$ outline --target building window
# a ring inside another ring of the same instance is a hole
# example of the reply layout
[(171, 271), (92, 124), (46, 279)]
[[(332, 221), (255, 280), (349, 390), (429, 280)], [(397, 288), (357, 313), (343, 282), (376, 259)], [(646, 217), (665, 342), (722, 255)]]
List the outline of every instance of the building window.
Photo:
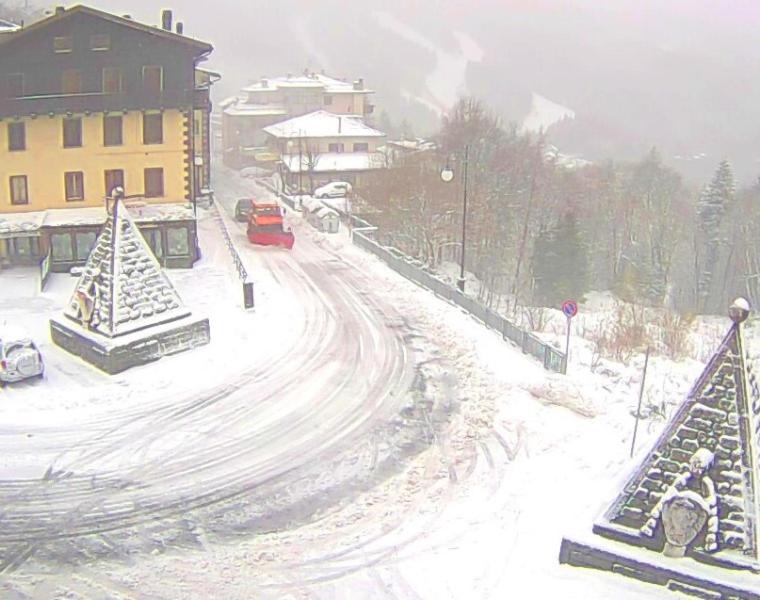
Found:
[(112, 197), (112, 191), (117, 187), (124, 189), (124, 171), (120, 169), (104, 170), (105, 186), (105, 195), (108, 197)]
[(342, 143), (330, 143), (328, 146), (328, 151), (332, 153), (342, 153), (344, 150), (344, 144)]
[(53, 48), (55, 53), (68, 53), (72, 52), (73, 47), (72, 38), (69, 36), (63, 36), (59, 37), (54, 37), (53, 42)]
[(36, 237), (29, 236), (25, 237), (13, 238), (8, 240), (11, 247), (11, 254), (18, 258), (35, 258), (39, 256), (39, 239)]
[(157, 228), (140, 229), (143, 237), (146, 241), (156, 257), (160, 262), (163, 257), (163, 247), (162, 243), (161, 230)]
[(64, 172), (65, 186), (65, 197), (67, 202), (72, 201), (80, 201), (84, 200), (83, 172)]
[(187, 227), (167, 227), (167, 254), (171, 256), (185, 256), (189, 254), (189, 239)]
[(61, 262), (72, 261), (74, 258), (71, 235), (70, 233), (55, 233), (50, 236), (51, 252), (51, 257), (54, 262)]
[(94, 34), (90, 36), (90, 49), (94, 51), (105, 51), (110, 50), (111, 40), (109, 34)]
[(118, 115), (103, 116), (103, 140), (104, 146), (120, 146), (123, 142), (123, 134), (122, 117)]
[(143, 66), (143, 87), (145, 91), (155, 94), (159, 94), (163, 89), (163, 70), (161, 66)]
[(82, 123), (81, 118), (63, 118), (63, 147), (67, 148), (82, 147)]
[(25, 122), (10, 122), (8, 125), (8, 151), (21, 151), (26, 150)]
[(145, 197), (147, 198), (164, 197), (164, 187), (163, 168), (146, 168), (144, 171), (144, 179)]
[(27, 180), (27, 176), (23, 175), (19, 175), (15, 176), (10, 176), (10, 190), (11, 204), (16, 205), (24, 205), (29, 203)]
[(106, 67), (102, 69), (102, 92), (105, 94), (117, 94), (122, 92), (122, 76), (121, 69), (113, 67)]
[(96, 232), (78, 232), (74, 234), (74, 243), (76, 259), (80, 261), (86, 261), (96, 241), (97, 237)]
[(333, 101), (333, 97), (329, 95), (325, 95), (324, 98), (324, 105), (332, 105)]
[(163, 113), (143, 113), (143, 144), (159, 144), (163, 143)]
[(77, 94), (82, 92), (82, 75), (80, 69), (67, 69), (62, 71), (62, 81), (61, 90), (63, 94)]
[(24, 97), (24, 75), (21, 73), (10, 73), (5, 77), (4, 96), (10, 98)]
[(369, 151), (369, 147), (368, 143), (354, 143), (353, 146), (353, 151), (356, 152), (367, 152)]

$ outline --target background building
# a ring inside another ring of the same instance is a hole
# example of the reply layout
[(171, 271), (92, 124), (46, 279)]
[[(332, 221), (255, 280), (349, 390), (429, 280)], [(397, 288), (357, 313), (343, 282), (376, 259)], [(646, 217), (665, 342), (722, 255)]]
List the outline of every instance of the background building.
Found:
[(360, 184), (362, 175), (367, 172), (387, 167), (386, 155), (380, 150), (386, 134), (367, 125), (360, 117), (340, 115), (320, 110), (265, 127), (264, 131), (269, 137), (269, 146), (281, 160), (283, 178), (288, 185), (312, 192), (315, 187), (327, 182), (337, 180)]
[[(57, 8), (50, 18), (0, 36), (0, 263), (29, 262), (50, 253), (54, 270), (62, 270), (83, 262), (94, 241), (94, 232), (105, 220), (104, 200), (116, 186), (123, 186), (128, 197), (138, 197), (148, 206), (185, 204), (185, 219), (153, 222), (160, 235), (151, 235), (154, 253), (174, 253), (172, 264), (190, 266), (198, 256), (192, 201), (210, 182), (209, 114), (211, 108), (209, 88), (216, 75), (196, 68), (213, 51), (211, 45), (184, 36), (181, 22), (173, 31), (171, 11), (163, 11), (161, 28), (150, 26), (83, 6)], [(85, 237), (80, 231), (83, 221), (90, 229)], [(158, 210), (158, 214), (182, 212), (177, 207), (170, 211)], [(63, 213), (51, 217), (50, 211), (66, 209)], [(18, 237), (37, 238), (19, 243)]]
[(288, 119), (319, 110), (325, 110), (336, 114), (356, 116), (364, 119), (371, 118), (374, 107), (368, 100), (373, 91), (365, 88), (363, 79), (358, 79), (350, 83), (321, 74), (306, 71), (300, 76), (288, 76), (269, 79), (264, 77), (258, 82), (242, 89), (242, 95), (229, 98), (222, 102), (222, 128), (224, 161), (229, 167), (238, 168), (276, 160), (267, 147), (267, 136), (263, 128)]

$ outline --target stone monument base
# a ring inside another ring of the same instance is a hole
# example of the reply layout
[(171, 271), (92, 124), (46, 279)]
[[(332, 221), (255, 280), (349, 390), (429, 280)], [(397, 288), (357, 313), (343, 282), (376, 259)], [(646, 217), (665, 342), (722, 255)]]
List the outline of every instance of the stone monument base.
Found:
[(109, 374), (115, 374), (133, 367), (149, 363), (166, 356), (208, 344), (210, 340), (210, 328), (208, 318), (195, 318), (189, 315), (169, 322), (115, 338), (107, 337), (81, 327), (78, 323), (65, 319), (50, 319), (51, 338), (55, 344)]
[(729, 570), (704, 564), (689, 558), (669, 558), (658, 552), (633, 546), (591, 534), (574, 537), (564, 537), (561, 544), (559, 560), (561, 564), (598, 569), (615, 573), (653, 584), (663, 586), (672, 591), (709, 600), (760, 600), (760, 576), (753, 572)]

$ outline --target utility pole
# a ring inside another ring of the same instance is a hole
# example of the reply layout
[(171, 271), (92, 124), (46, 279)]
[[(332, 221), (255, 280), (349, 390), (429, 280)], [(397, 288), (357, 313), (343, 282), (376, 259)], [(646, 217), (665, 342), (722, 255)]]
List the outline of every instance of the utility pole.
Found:
[(463, 178), (463, 201), (462, 224), (462, 241), (461, 252), (460, 275), (459, 279), (457, 283), (460, 291), (464, 294), (465, 286), (465, 262), (466, 240), (467, 199), (468, 173), (468, 167), (469, 145), (465, 145), (464, 151)]
[(641, 384), (638, 401), (638, 405), (631, 447), (630, 456), (632, 458), (634, 454), (639, 421), (641, 417), (641, 407), (644, 391), (650, 352), (650, 347), (647, 347), (646, 352)]
[(299, 160), (298, 183), (299, 187), (298, 192), (299, 197), (302, 193), (303, 189), (302, 180), (303, 165), (302, 142), (302, 132), (303, 131), (299, 130), (298, 144), (299, 154)]

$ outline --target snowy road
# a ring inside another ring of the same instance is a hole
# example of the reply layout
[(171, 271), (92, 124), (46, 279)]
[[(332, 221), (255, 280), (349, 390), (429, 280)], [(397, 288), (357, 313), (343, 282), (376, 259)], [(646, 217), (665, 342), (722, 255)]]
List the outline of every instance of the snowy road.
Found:
[[(291, 215), (297, 239), (293, 252), (249, 247), (241, 225), (227, 222), (256, 286), (256, 311), (242, 310), (242, 290), (214, 219), (199, 220), (204, 259), (192, 270), (170, 272), (186, 304), (211, 317), (211, 345), (109, 378), (49, 345), (41, 315), (56, 315), (72, 290), (72, 278), (54, 276), (47, 291), (39, 295), (33, 277), (19, 273), (0, 280), (0, 328), (10, 321), (27, 327), (43, 345), (48, 381), (4, 389), (0, 397), (0, 539), (3, 560), (0, 593), (2, 598), (65, 598), (378, 599), (562, 598), (566, 600), (672, 598), (670, 592), (621, 577), (558, 565), (559, 542), (568, 528), (586, 530), (628, 463), (636, 368), (611, 369), (612, 376), (590, 374), (591, 348), (575, 350), (571, 376), (552, 375), (458, 309), (426, 293), (350, 243), (344, 235), (320, 235)], [(656, 360), (650, 377), (654, 398), (683, 396), (701, 365)], [(217, 178), (217, 186), (228, 209), (238, 196), (267, 193), (246, 180)], [(659, 433), (655, 422), (640, 430), (642, 449)]]
[[(7, 458), (15, 453), (40, 456), (41, 477), (18, 479), (7, 477), (0, 484), (0, 545), (3, 571), (13, 570), (31, 558), (46, 563), (86, 561), (96, 556), (115, 556), (172, 545), (202, 545), (206, 536), (218, 537), (269, 530), (307, 517), (384, 474), (378, 463), (400, 458), (380, 449), (377, 440), (393, 445), (395, 429), (400, 453), (413, 450), (418, 431), (388, 424), (410, 401), (408, 392), (416, 376), (413, 344), (399, 311), (373, 290), (373, 279), (343, 262), (336, 252), (300, 235), (292, 252), (249, 247), (242, 227), (229, 221), (231, 233), (256, 284), (257, 304), (285, 303), (288, 326), (254, 339), (251, 363), (234, 375), (210, 387), (190, 373), (183, 373), (198, 382), (195, 393), (145, 390), (140, 403), (122, 408), (116, 397), (104, 400), (112, 405), (69, 423), (3, 429), (0, 450)], [(236, 181), (220, 190), (221, 201), (230, 206), (237, 195), (248, 195), (250, 182)], [(228, 261), (219, 244), (201, 240), (210, 261)], [(166, 359), (148, 369), (171, 368)], [(216, 332), (212, 315), (212, 340)]]

